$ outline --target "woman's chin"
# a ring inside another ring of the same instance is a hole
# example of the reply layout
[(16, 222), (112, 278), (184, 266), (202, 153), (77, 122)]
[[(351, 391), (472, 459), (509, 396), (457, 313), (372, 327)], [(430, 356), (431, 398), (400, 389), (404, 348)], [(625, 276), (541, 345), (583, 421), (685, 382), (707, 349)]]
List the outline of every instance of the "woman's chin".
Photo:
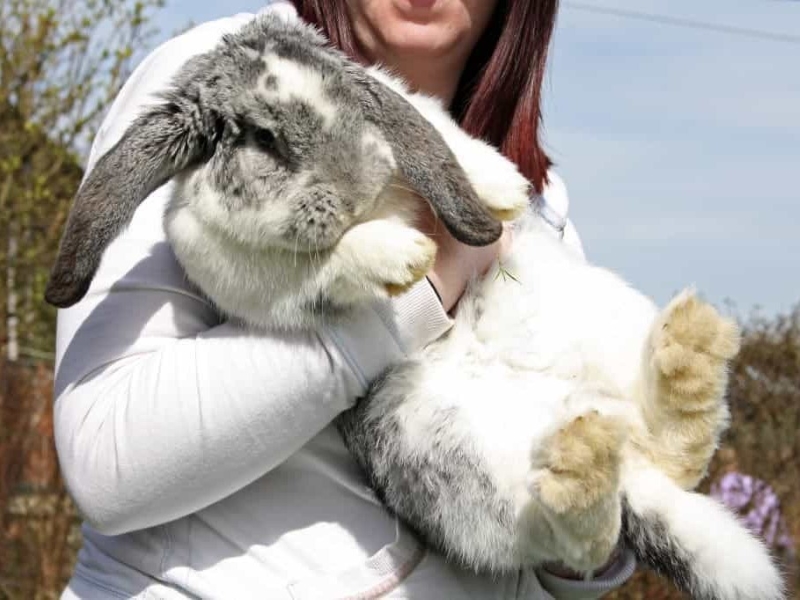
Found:
[(396, 23), (391, 29), (387, 28), (384, 32), (384, 41), (392, 50), (395, 55), (400, 55), (422, 57), (427, 56), (431, 58), (442, 54), (446, 54), (459, 44), (463, 37), (452, 26), (436, 21), (424, 22), (408, 20)]

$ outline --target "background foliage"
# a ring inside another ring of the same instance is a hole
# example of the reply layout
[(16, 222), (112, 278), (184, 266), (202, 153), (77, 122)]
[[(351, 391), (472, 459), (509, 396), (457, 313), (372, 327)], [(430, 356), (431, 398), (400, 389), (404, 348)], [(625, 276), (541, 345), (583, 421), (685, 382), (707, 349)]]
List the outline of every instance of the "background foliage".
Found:
[(145, 48), (154, 31), (148, 22), (152, 12), (162, 0), (0, 0), (0, 241), (0, 264), (4, 269), (0, 280), (2, 339), (6, 355), (12, 362), (21, 357), (46, 358), (52, 354), (55, 311), (40, 301), (71, 199), (83, 174), (78, 157), (85, 154), (100, 119), (139, 55), (134, 49)]
[[(79, 157), (85, 155), (100, 118), (155, 33), (150, 21), (163, 0), (0, 0), (0, 599), (45, 599), (58, 597), (71, 571), (80, 542), (79, 519), (60, 479), (52, 437), (52, 361), (54, 345), (54, 311), (40, 300), (71, 198), (83, 175)], [(794, 597), (800, 598), (800, 569), (796, 559), (800, 532), (800, 305), (792, 313), (768, 319), (754, 315), (745, 320), (744, 348), (735, 365), (730, 394), (734, 422), (714, 462), (705, 489), (725, 473), (736, 471), (759, 477), (773, 487), (779, 499), (796, 552), (781, 555), (792, 580)], [(650, 574), (640, 572), (626, 587), (611, 596), (618, 599), (680, 598), (674, 590)]]
[(155, 33), (150, 23), (162, 0), (0, 0), (0, 598), (55, 598), (71, 568), (79, 538), (76, 516), (59, 477), (52, 439), (52, 365), (56, 312), (40, 300), (71, 200), (83, 174), (78, 156), (85, 156), (102, 115)]

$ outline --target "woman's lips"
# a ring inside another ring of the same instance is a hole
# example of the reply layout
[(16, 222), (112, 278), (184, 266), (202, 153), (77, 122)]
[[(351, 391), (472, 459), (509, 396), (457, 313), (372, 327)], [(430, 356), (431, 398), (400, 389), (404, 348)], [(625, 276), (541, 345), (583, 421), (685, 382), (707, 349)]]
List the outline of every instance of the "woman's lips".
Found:
[(436, 2), (436, 0), (406, 0), (411, 7), (417, 9), (424, 9), (432, 7)]
[(438, 0), (393, 0), (393, 3), (400, 16), (411, 21), (422, 24), (427, 23), (436, 17), (440, 11), (442, 3)]

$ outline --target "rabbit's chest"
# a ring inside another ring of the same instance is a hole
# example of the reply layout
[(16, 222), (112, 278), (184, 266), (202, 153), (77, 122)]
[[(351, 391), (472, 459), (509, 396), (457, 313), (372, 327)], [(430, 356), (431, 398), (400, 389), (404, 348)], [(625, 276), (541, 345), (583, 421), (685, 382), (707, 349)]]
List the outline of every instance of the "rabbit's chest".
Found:
[(582, 320), (574, 307), (575, 292), (562, 282), (556, 286), (549, 286), (545, 279), (537, 280), (534, 273), (524, 273), (526, 280), (522, 280), (520, 275), (515, 275), (516, 280), (504, 279), (502, 273), (486, 283), (481, 293), (479, 315), (474, 324), (475, 335), (486, 357), (517, 370), (534, 371), (571, 379), (581, 377), (593, 360), (592, 351), (597, 345), (594, 332), (589, 328), (582, 327), (577, 323)]
[(513, 255), (507, 260), (504, 274), (502, 264), (486, 278), (476, 292), (474, 329), (475, 337), (487, 359), (498, 361), (518, 371), (530, 371), (573, 381), (612, 386), (625, 395), (633, 384), (647, 331), (654, 314), (651, 304), (613, 275), (580, 262), (565, 254), (562, 249), (548, 243), (525, 249), (524, 261)]

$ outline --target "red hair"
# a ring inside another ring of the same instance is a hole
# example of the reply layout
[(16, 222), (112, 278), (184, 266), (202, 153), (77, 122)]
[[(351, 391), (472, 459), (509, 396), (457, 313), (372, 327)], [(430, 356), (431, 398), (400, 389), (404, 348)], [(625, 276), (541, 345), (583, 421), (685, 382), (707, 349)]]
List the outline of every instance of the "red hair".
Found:
[[(546, 66), (548, 49), (556, 17), (558, 0), (499, 0), (490, 22), (467, 62), (450, 110), (465, 131), (500, 148), (505, 155), (516, 163), (522, 172), (540, 192), (546, 182), (546, 172), (551, 163), (540, 143), (541, 105), (541, 90)], [(352, 29), (344, 0), (292, 0), (302, 19), (319, 27), (334, 45), (356, 60), (364, 62)]]

